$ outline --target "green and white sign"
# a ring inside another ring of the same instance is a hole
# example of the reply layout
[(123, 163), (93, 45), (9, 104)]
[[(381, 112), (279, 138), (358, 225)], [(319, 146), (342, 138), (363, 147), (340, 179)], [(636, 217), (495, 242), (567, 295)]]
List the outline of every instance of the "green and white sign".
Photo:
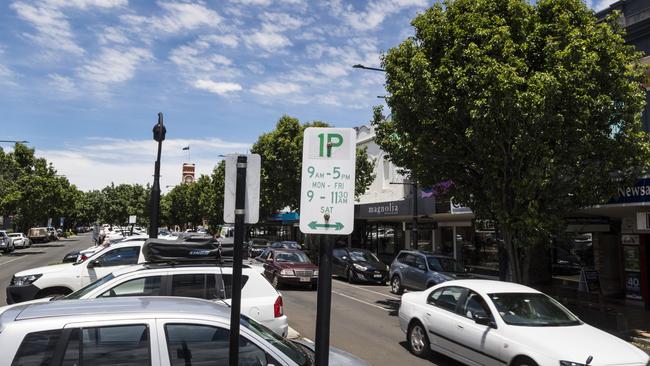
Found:
[(300, 229), (303, 233), (314, 234), (347, 235), (353, 231), (354, 215), (355, 171), (356, 147), (356, 131), (351, 128), (307, 128), (304, 133), (303, 150), (300, 216)]

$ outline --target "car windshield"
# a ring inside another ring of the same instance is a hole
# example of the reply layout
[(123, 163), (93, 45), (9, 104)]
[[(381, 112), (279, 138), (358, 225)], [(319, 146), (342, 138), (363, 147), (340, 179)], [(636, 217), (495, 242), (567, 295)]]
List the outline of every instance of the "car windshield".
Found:
[(504, 322), (510, 325), (523, 326), (569, 326), (583, 324), (580, 320), (554, 300), (546, 295), (539, 293), (498, 293), (489, 295)]
[(350, 251), (350, 256), (353, 261), (376, 262), (374, 263), (379, 262), (379, 259), (372, 253), (368, 251), (362, 250), (353, 250), (355, 251)]
[(308, 258), (304, 253), (298, 252), (293, 253), (287, 252), (278, 252), (276, 256), (276, 262), (291, 262), (304, 263), (308, 263), (310, 262)]
[(272, 331), (253, 320), (247, 317), (242, 315), (240, 323), (241, 325), (254, 333), (266, 341), (297, 364), (301, 366), (307, 366), (312, 365), (313, 353), (312, 355), (308, 355), (309, 350), (298, 346), (292, 342), (278, 335)]
[(11, 237), (19, 237), (22, 235), (18, 233), (13, 233), (8, 235)]
[(447, 272), (460, 273), (464, 272), (463, 266), (451, 258), (447, 258), (437, 257), (429, 256), (431, 257), (427, 257), (428, 264), (430, 269), (434, 271), (443, 272)]
[(77, 299), (81, 299), (81, 298), (95, 289), (108, 282), (114, 278), (114, 274), (109, 274), (105, 276), (76, 291), (62, 298), (62, 299), (66, 300)]

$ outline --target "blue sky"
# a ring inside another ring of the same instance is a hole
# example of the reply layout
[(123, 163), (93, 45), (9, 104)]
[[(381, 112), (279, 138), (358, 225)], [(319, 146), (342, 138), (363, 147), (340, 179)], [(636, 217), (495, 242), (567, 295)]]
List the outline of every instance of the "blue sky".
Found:
[[(419, 12), (432, 4), (433, 0), (308, 1), (304, 0), (217, 0), (196, 1), (166, 0), (11, 0), (0, 3), (0, 140), (13, 139), (26, 140), (82, 190), (100, 188), (111, 183), (145, 183), (151, 181), (155, 148), (150, 133), (160, 110), (164, 113), (168, 132), (164, 147), (162, 187), (180, 182), (180, 165), (189, 157), (180, 149), (189, 144), (198, 173), (209, 173), (218, 160), (217, 154), (246, 151), (259, 135), (272, 129), (280, 116), (286, 113), (303, 121), (322, 120), (339, 127), (352, 127), (367, 123), (372, 114), (372, 106), (382, 102), (376, 96), (385, 94), (382, 73), (352, 69), (354, 63), (378, 67), (380, 54), (412, 34), (409, 22)], [(593, 0), (591, 8), (600, 9), (615, 1)]]

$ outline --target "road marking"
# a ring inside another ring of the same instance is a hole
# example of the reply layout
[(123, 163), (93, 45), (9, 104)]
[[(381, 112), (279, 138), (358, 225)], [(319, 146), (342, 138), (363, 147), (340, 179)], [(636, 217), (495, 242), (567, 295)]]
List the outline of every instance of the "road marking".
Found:
[(352, 288), (359, 289), (376, 294), (398, 300), (401, 300), (401, 298), (399, 297), (386, 294), (375, 291), (359, 286), (355, 286), (342, 282), (337, 282), (339, 283), (347, 286)]
[(335, 291), (332, 291), (332, 293), (336, 294), (361, 303), (377, 308), (383, 310), (387, 312), (391, 312), (392, 311), (391, 309), (387, 309), (383, 307), (355, 298), (351, 296), (346, 295)]
[(8, 263), (24, 258), (25, 257), (17, 257), (19, 258), (15, 258), (11, 260), (1, 263), (0, 262), (0, 266), (1, 266)]

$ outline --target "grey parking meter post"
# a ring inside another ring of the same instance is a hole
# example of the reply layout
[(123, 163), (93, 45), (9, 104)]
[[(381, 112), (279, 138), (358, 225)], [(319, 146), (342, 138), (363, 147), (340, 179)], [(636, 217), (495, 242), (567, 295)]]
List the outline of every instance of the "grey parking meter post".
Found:
[(229, 155), (226, 159), (226, 168), (224, 194), (224, 223), (235, 223), (234, 236), (233, 270), (229, 349), (229, 366), (238, 366), (241, 305), (242, 259), (242, 250), (245, 232), (245, 225), (257, 223), (259, 216), (259, 197), (261, 160), (259, 154), (249, 155)]

